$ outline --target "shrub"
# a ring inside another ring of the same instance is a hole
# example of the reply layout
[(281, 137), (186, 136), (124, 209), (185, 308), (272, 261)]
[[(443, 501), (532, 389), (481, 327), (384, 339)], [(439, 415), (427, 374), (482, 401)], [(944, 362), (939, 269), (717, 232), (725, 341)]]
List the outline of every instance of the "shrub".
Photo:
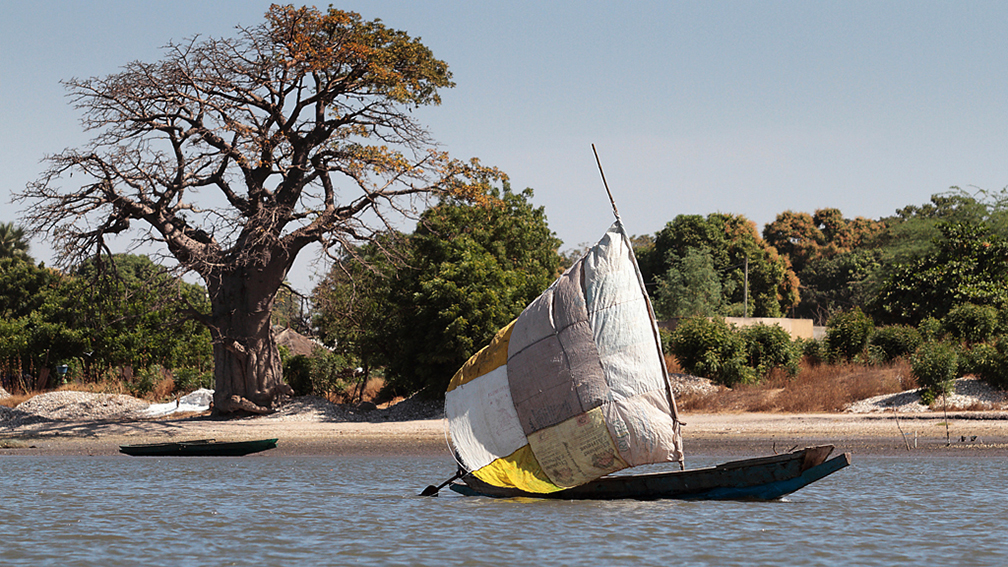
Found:
[(869, 340), (869, 346), (877, 347), (884, 362), (890, 362), (898, 358), (909, 356), (919, 347), (922, 341), (920, 333), (912, 327), (904, 325), (893, 325), (875, 329)]
[(316, 349), (312, 357), (312, 375), (313, 393), (323, 395), (340, 391), (346, 388), (349, 384), (350, 378), (355, 374), (346, 357), (324, 349)]
[(739, 383), (751, 382), (755, 380), (755, 372), (746, 365), (746, 347), (744, 339), (722, 318), (708, 319), (701, 317), (692, 317), (684, 320), (669, 336), (669, 352), (675, 355), (682, 369), (691, 374), (709, 378), (716, 382), (729, 386)]
[(911, 371), (923, 389), (922, 398), (925, 403), (930, 404), (939, 396), (951, 392), (955, 379), (958, 374), (958, 357), (956, 348), (946, 343), (930, 341), (922, 344), (911, 357)]
[(984, 343), (976, 344), (968, 349), (964, 349), (960, 356), (960, 373), (971, 374), (986, 381), (995, 387), (1004, 388), (1008, 385), (1008, 339), (1001, 338), (994, 344)]
[(942, 325), (940, 321), (932, 317), (928, 317), (922, 321), (918, 326), (918, 331), (923, 341), (937, 341), (941, 339), (944, 333), (943, 332)]
[(970, 304), (963, 304), (952, 309), (942, 320), (942, 328), (948, 335), (971, 344), (985, 342), (993, 338), (998, 326), (998, 311), (995, 307)]
[(284, 363), (283, 370), (284, 378), (294, 391), (295, 395), (325, 395), (342, 389), (348, 385), (347, 380), (354, 374), (346, 359), (342, 356), (323, 349), (316, 349), (312, 356), (296, 355), (288, 358)]
[(865, 349), (874, 326), (871, 319), (856, 307), (853, 311), (838, 313), (829, 319), (827, 333), (827, 342), (831, 351), (846, 360), (851, 360)]
[(163, 372), (160, 366), (155, 366), (151, 367), (144, 367), (137, 371), (132, 381), (126, 385), (133, 397), (142, 398), (152, 393), (156, 385), (161, 381), (164, 376)]
[(830, 361), (828, 346), (824, 341), (813, 339), (800, 340), (796, 341), (796, 347), (805, 359), (806, 363), (813, 367)]
[(306, 355), (295, 355), (286, 359), (283, 364), (283, 376), (294, 392), (295, 395), (300, 396), (308, 395), (313, 392), (313, 388), (311, 376), (311, 360)]
[(745, 342), (746, 351), (748, 356), (748, 366), (754, 369), (759, 378), (764, 378), (775, 368), (785, 368), (791, 376), (797, 375), (800, 355), (797, 345), (793, 344), (787, 331), (776, 325), (759, 324), (743, 328), (740, 332)]
[(187, 393), (201, 388), (210, 389), (214, 389), (214, 377), (212, 372), (202, 372), (196, 368), (188, 367), (173, 370), (174, 388), (174, 393)]

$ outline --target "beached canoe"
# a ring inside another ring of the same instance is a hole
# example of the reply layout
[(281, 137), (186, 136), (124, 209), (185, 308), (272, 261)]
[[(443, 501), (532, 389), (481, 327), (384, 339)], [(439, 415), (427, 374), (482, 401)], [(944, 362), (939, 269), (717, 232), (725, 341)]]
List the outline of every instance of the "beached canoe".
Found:
[(553, 493), (532, 493), (512, 488), (502, 488), (484, 482), (470, 474), (462, 477), (462, 481), (448, 485), (451, 490), (467, 496), (518, 497), (561, 499), (597, 499), (601, 500), (624, 499), (653, 500), (658, 499), (705, 500), (771, 500), (780, 498), (845, 467), (850, 464), (850, 453), (845, 453), (826, 461), (834, 446), (818, 446), (799, 450), (780, 455), (729, 462), (711, 467), (681, 471), (639, 474), (620, 474), (605, 476), (575, 487)]
[(276, 447), (277, 439), (269, 439), (242, 441), (217, 441), (213, 439), (194, 440), (174, 442), (143, 444), (125, 445), (120, 446), (120, 452), (133, 456), (225, 456), (229, 457), (240, 456), (263, 451)]

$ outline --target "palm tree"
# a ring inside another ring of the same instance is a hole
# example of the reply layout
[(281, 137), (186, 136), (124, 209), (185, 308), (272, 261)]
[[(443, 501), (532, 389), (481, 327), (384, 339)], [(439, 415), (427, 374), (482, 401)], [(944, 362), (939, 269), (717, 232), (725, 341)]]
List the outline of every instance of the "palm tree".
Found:
[(29, 244), (25, 237), (24, 229), (11, 223), (0, 223), (0, 258), (18, 258), (29, 259), (28, 253)]

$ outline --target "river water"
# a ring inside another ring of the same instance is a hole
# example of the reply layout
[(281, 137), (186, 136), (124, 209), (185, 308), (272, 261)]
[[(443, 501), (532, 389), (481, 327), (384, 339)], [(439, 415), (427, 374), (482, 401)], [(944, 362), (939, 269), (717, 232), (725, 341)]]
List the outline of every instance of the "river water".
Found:
[[(0, 565), (195, 565), (575, 565), (1007, 565), (1008, 554), (1003, 543), (1008, 526), (1008, 462), (1003, 458), (882, 457), (853, 455), (855, 464), (778, 502), (584, 502), (466, 498), (443, 489), (438, 499), (415, 496), (425, 486), (446, 479), (454, 470), (445, 457), (273, 457), (265, 454), (240, 458), (173, 458), (0, 456)], [(690, 466), (713, 464), (722, 458), (692, 458)]]

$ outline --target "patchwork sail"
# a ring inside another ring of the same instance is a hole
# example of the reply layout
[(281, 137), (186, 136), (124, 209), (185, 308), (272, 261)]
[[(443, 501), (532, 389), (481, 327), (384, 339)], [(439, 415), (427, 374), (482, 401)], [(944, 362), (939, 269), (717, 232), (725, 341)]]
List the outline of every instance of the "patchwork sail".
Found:
[(478, 479), (491, 485), (543, 494), (578, 486), (627, 467), (662, 462), (683, 462), (682, 439), (657, 327), (629, 239), (618, 219), (594, 246), (455, 374), (446, 393), (446, 413), (451, 440), (461, 464)]

